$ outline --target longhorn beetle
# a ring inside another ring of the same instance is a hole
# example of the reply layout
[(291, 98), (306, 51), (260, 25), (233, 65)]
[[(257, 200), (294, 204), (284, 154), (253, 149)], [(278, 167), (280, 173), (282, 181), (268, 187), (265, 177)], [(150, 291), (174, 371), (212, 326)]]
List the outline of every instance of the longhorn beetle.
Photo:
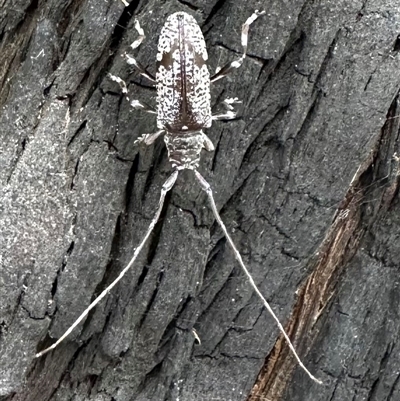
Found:
[[(224, 77), (241, 66), (246, 56), (249, 26), (263, 13), (256, 10), (242, 26), (241, 39), (243, 54), (237, 59), (217, 70), (216, 74), (210, 77), (206, 62), (208, 58), (204, 37), (199, 26), (194, 18), (185, 12), (178, 12), (169, 16), (161, 31), (158, 44), (157, 61), (157, 71), (155, 77), (150, 73), (134, 58), (125, 54), (128, 63), (136, 67), (140, 73), (155, 84), (157, 89), (157, 112), (137, 100), (130, 101), (131, 107), (143, 109), (148, 112), (157, 114), (157, 132), (143, 135), (134, 143), (152, 144), (163, 133), (173, 171), (162, 187), (158, 208), (142, 241), (136, 249), (132, 258), (116, 279), (95, 299), (58, 341), (48, 348), (35, 355), (39, 357), (53, 349), (65, 339), (90, 311), (119, 281), (133, 264), (150, 235), (160, 216), (166, 194), (174, 186), (180, 170), (188, 169), (193, 171), (202, 188), (208, 196), (212, 211), (239, 263), (254, 290), (276, 322), (300, 366), (315, 382), (322, 383), (311, 374), (301, 361), (282, 325), (266, 300), (259, 290), (245, 265), (239, 252), (233, 242), (218, 212), (209, 183), (198, 172), (201, 150), (213, 151), (214, 147), (210, 139), (204, 134), (203, 129), (211, 126), (213, 120), (234, 118), (233, 105), (238, 99), (226, 99), (224, 103), (227, 110), (225, 114), (212, 115), (211, 110), (210, 84)], [(144, 32), (137, 20), (134, 25), (140, 36), (131, 46), (132, 50), (137, 48), (145, 38)], [(124, 94), (129, 94), (124, 80), (110, 74), (111, 79), (120, 85)]]

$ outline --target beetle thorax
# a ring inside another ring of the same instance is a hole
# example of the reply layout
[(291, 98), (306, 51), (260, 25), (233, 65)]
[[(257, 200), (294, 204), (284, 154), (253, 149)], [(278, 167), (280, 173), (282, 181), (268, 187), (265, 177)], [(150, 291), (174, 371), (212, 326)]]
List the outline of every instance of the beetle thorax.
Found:
[(194, 170), (198, 168), (200, 159), (201, 150), (205, 147), (204, 142), (204, 135), (201, 131), (197, 132), (183, 133), (179, 135), (167, 132), (164, 136), (164, 140), (168, 151), (168, 158), (173, 167), (179, 170), (186, 169)]

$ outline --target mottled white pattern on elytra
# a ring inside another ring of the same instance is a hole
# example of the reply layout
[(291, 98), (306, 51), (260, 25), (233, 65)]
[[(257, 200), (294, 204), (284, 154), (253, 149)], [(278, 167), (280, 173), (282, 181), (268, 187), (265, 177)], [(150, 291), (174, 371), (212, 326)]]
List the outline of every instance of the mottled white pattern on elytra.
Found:
[(166, 128), (175, 131), (183, 130), (187, 125), (197, 130), (210, 127), (212, 122), (211, 113), (210, 80), (209, 72), (204, 60), (208, 59), (204, 38), (199, 26), (193, 17), (183, 12), (179, 12), (170, 16), (163, 27), (159, 38), (157, 59), (158, 67), (156, 74), (157, 90), (157, 125), (159, 129)]
[(182, 17), (185, 27), (185, 33), (190, 40), (195, 49), (196, 53), (200, 54), (205, 62), (208, 58), (204, 37), (199, 26), (194, 18), (190, 15), (184, 12), (177, 12), (168, 17), (161, 31), (158, 44), (158, 49), (157, 60), (161, 61), (164, 53), (169, 53), (171, 50), (171, 44), (179, 39), (179, 26), (178, 19)]

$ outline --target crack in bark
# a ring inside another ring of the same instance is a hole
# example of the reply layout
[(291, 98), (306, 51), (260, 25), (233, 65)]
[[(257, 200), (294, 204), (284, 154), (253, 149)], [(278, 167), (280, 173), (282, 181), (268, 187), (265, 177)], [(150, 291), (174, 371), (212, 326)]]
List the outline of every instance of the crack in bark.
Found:
[(138, 325), (138, 331), (142, 327), (148, 314), (149, 314), (155, 301), (157, 295), (162, 281), (163, 280), (164, 272), (163, 270), (160, 270), (157, 276), (154, 290), (153, 291), (144, 311), (141, 316)]
[(190, 9), (194, 11), (196, 11), (200, 8), (196, 6), (187, 1), (182, 0), (178, 0), (178, 2), (185, 6), (186, 6)]
[[(246, 58), (248, 58), (258, 63), (261, 67), (261, 68), (267, 63), (271, 61), (270, 59), (265, 59), (260, 56), (250, 54), (246, 52)], [(243, 52), (243, 50), (237, 50), (230, 48), (227, 44), (226, 46), (223, 42), (217, 41), (214, 45), (215, 47), (218, 46), (236, 55), (241, 55)]]
[(400, 51), (400, 34), (396, 37), (393, 47), (393, 51), (396, 52)]
[(314, 88), (316, 88), (318, 92), (319, 91), (324, 91), (319, 87), (319, 83), (321, 82), (323, 74), (326, 72), (329, 63), (333, 58), (334, 51), (336, 44), (340, 38), (342, 31), (341, 27), (337, 31), (326, 52), (326, 54), (320, 66), (318, 73), (316, 77), (313, 81), (311, 79), (310, 82), (314, 83)]
[(221, 351), (220, 355), (227, 358), (232, 359), (238, 359), (255, 360), (259, 360), (263, 358), (259, 357), (256, 357), (248, 355), (232, 355), (222, 352)]
[(132, 163), (132, 165), (128, 174), (128, 177), (125, 188), (124, 205), (125, 212), (126, 212), (130, 209), (133, 190), (134, 189), (136, 176), (138, 172), (139, 166), (139, 154), (137, 153)]
[(373, 383), (371, 387), (371, 389), (368, 395), (367, 401), (372, 401), (376, 399), (375, 397), (377, 393), (379, 386), (380, 381), (381, 383), (381, 375), (384, 371), (387, 365), (392, 351), (394, 346), (393, 344), (389, 343), (385, 352), (380, 362), (377, 376)]
[[(257, 156), (257, 160), (264, 159), (266, 155), (270, 152), (270, 145), (276, 144), (276, 148), (281, 147), (285, 141), (276, 135), (271, 136), (269, 132), (268, 128), (272, 126), (273, 124), (283, 120), (284, 115), (289, 108), (290, 98), (289, 98), (288, 102), (284, 105), (279, 106), (273, 116), (268, 120), (266, 122), (248, 145), (242, 158), (238, 171), (241, 171), (245, 169), (247, 164), (254, 166), (252, 158), (257, 151), (261, 148), (265, 148), (265, 152), (261, 157)], [(261, 109), (258, 113), (254, 118), (254, 120), (259, 120), (267, 109)]]
[(394, 401), (393, 395), (400, 382), (400, 373), (395, 380), (392, 386), (391, 387), (390, 391), (388, 395), (387, 401)]
[[(132, 0), (127, 7), (124, 8), (122, 13), (120, 17), (115, 26), (115, 28), (111, 36), (110, 49), (113, 51), (117, 49), (120, 43), (121, 43), (131, 19), (139, 5), (140, 1), (138, 0)], [(111, 65), (114, 55), (110, 58), (109, 62)]]
[(86, 118), (75, 131), (72, 135), (66, 146), (67, 148), (71, 146), (72, 144), (84, 129), (86, 128), (88, 120)]
[(206, 34), (205, 30), (204, 32), (204, 27), (213, 19), (218, 12), (223, 6), (226, 2), (226, 0), (217, 0), (215, 4), (212, 8), (208, 16), (204, 22), (202, 26), (202, 30), (204, 34), (205, 36)]
[(62, 272), (64, 271), (68, 261), (68, 259), (74, 249), (75, 241), (71, 241), (70, 245), (65, 254), (61, 265), (57, 272), (51, 288), (51, 291), (52, 299), (54, 299), (57, 289), (58, 284), (58, 280)]

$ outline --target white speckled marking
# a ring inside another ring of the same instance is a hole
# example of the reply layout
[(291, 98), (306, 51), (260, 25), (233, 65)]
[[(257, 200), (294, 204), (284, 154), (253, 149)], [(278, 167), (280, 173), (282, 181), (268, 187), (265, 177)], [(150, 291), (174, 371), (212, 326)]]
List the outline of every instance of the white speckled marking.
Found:
[(173, 131), (180, 131), (185, 128), (194, 131), (211, 126), (212, 118), (211, 119), (210, 75), (205, 62), (208, 58), (207, 52), (203, 35), (195, 19), (191, 16), (183, 12), (178, 12), (170, 16), (163, 27), (159, 38), (157, 58), (158, 66), (156, 74), (157, 88), (157, 125), (160, 129), (164, 128)]

